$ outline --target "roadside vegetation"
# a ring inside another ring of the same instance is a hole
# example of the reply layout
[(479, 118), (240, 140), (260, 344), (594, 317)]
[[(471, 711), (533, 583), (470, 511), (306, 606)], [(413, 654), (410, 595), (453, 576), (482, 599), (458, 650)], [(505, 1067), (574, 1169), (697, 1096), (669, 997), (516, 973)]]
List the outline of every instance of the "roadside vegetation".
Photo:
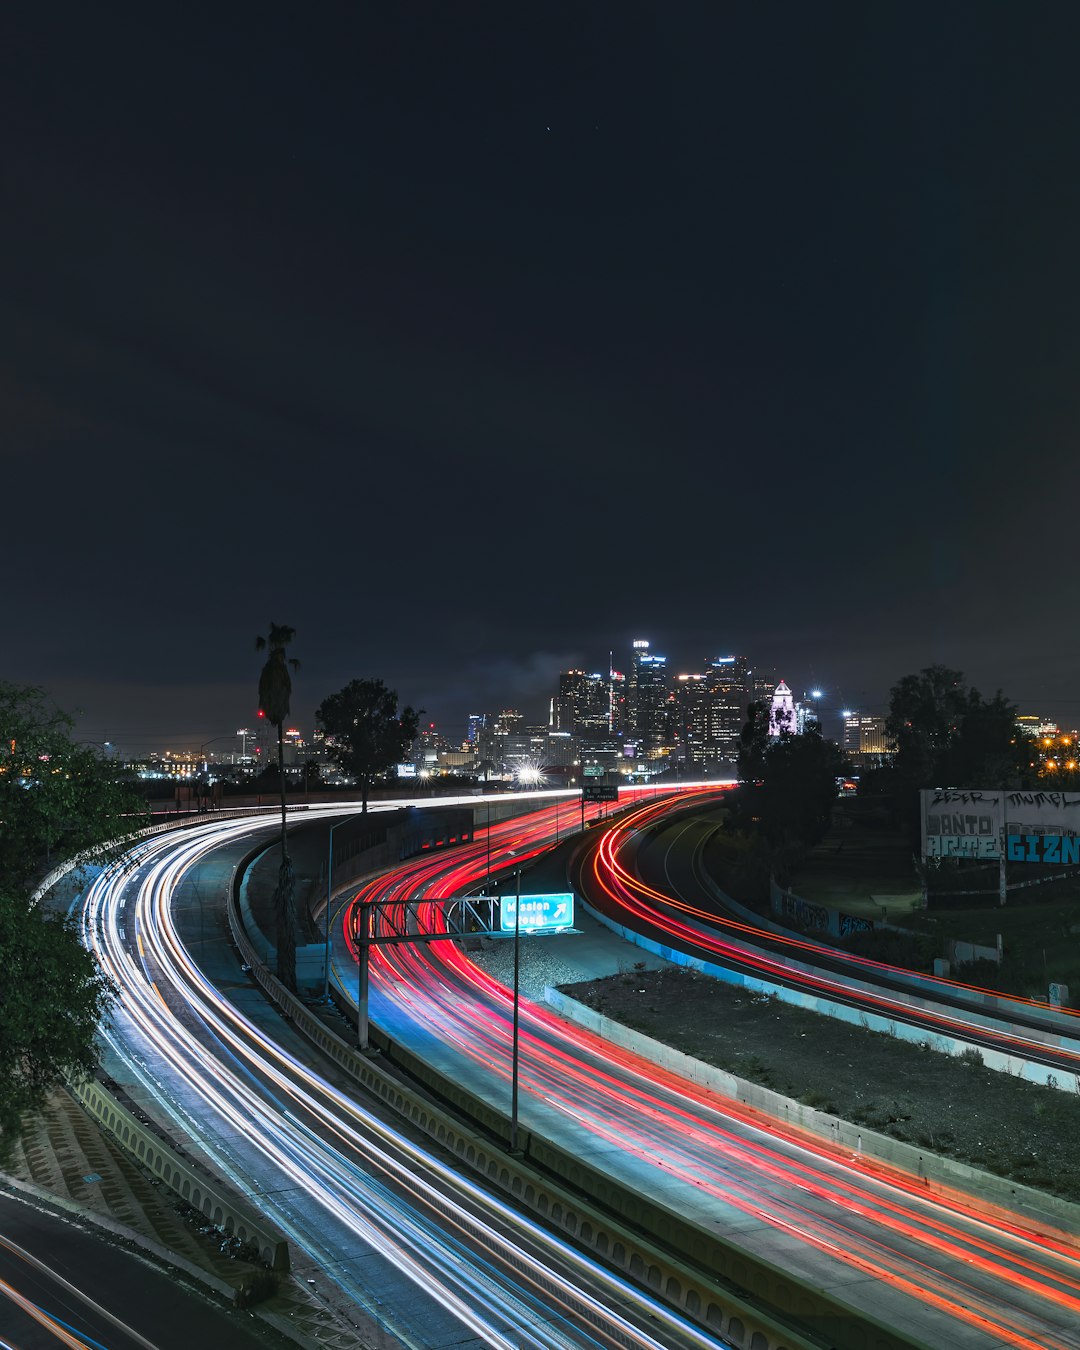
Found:
[(98, 746), (78, 743), (72, 736), (73, 718), (51, 706), (42, 689), (0, 682), (0, 947), (4, 975), (0, 980), (0, 1162), (10, 1154), (24, 1113), (39, 1109), (50, 1090), (65, 1080), (91, 1074), (97, 1062), (95, 1034), (116, 993), (81, 944), (74, 923), (31, 899), (35, 887), (54, 864), (69, 858), (93, 859), (98, 866), (118, 856), (147, 817), (144, 803), (126, 786), (116, 780), (115, 767), (102, 757)]

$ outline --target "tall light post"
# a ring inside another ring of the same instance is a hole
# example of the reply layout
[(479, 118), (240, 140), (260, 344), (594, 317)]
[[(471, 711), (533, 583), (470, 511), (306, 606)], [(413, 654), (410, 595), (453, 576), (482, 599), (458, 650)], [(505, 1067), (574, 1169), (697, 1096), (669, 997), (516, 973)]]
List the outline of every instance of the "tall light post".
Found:
[(487, 815), (486, 838), (487, 866), (486, 864), (487, 876), (485, 890), (490, 892), (491, 874), (491, 808), (490, 797), (486, 802)]
[(362, 897), (357, 908), (358, 915), (357, 938), (358, 954), (357, 1045), (360, 1052), (367, 1054), (369, 1050), (369, 1018), (368, 1014), (369, 994), (369, 966), (370, 952), (369, 929), (371, 922), (372, 906)]
[(486, 848), (487, 859), (486, 870), (487, 874), (485, 886), (485, 890), (490, 891), (491, 875), (491, 806), (489, 792), (489, 773), (494, 764), (489, 758), (480, 761), (478, 767), (483, 769), (486, 812), (487, 841)]
[(212, 745), (226, 739), (233, 739), (233, 733), (228, 733), (209, 739), (201, 744), (199, 750), (199, 760), (202, 766), (202, 771), (206, 773), (208, 766), (208, 762), (204, 757), (204, 752), (207, 746)]
[(333, 838), (335, 830), (348, 823), (350, 818), (338, 822), (331, 826), (329, 833), (329, 846), (327, 892), (325, 923), (324, 989), (323, 994), (323, 1002), (329, 1002), (330, 940), (330, 916), (333, 891), (332, 881), (333, 867)]
[(520, 963), (520, 883), (521, 871), (519, 866), (515, 871), (516, 895), (515, 904), (513, 993), (512, 1081), (510, 1153), (519, 1154), (518, 1141), (519, 1052), (519, 985)]

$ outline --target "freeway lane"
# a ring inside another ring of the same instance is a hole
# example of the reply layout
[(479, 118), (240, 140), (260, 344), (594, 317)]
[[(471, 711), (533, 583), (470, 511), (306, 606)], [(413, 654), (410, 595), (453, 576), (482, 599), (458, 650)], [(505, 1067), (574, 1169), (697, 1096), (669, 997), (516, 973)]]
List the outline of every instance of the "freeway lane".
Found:
[[(799, 937), (784, 936), (717, 913), (702, 876), (701, 855), (708, 828), (682, 816), (665, 829), (662, 810), (645, 808), (611, 829), (577, 863), (576, 882), (596, 907), (639, 934), (750, 976), (869, 1012), (889, 1022), (902, 1021), (932, 1034), (952, 1036), (1008, 1057), (1008, 1071), (1047, 1082), (1052, 1075), (1059, 1087), (1080, 1086), (1080, 1025), (1070, 1038), (1064, 1013), (1054, 1009), (1059, 1024), (1053, 1026), (1046, 1005), (1018, 998), (1007, 1000), (1010, 1021), (996, 1021), (985, 1006), (974, 1010), (971, 1003), (982, 993), (954, 980), (928, 981), (939, 990), (940, 1001), (922, 1009), (912, 1002), (910, 984), (905, 998), (902, 975), (891, 968)], [(692, 836), (693, 848), (682, 846)]]
[[(521, 1061), (522, 1120), (543, 1134), (554, 1135), (583, 1157), (787, 1269), (935, 1346), (1051, 1350), (1080, 1347), (1080, 1258), (1073, 1242), (1026, 1234), (1003, 1213), (994, 1222), (968, 1208), (962, 1197), (928, 1201), (910, 1187), (874, 1179), (857, 1164), (793, 1136), (761, 1130), (760, 1119), (566, 1025), (544, 1008), (529, 1005), (524, 1010)], [(448, 943), (427, 948), (378, 948), (372, 963), (372, 1016), (394, 1036), (505, 1110), (510, 1069), (510, 1001), (507, 991)], [(426, 859), (362, 888), (361, 897), (440, 899), (458, 893), (479, 879), (483, 864), (466, 849), (450, 857)], [(521, 828), (514, 864), (540, 847), (541, 824)], [(543, 950), (540, 945), (573, 938), (532, 939), (526, 945), (526, 958)]]
[(166, 1271), (80, 1227), (14, 1198), (0, 1195), (0, 1344), (30, 1350), (106, 1346), (110, 1350), (188, 1350), (193, 1343), (230, 1346), (233, 1350), (266, 1350), (265, 1332), (249, 1315), (221, 1310), (179, 1283), (176, 1271)]
[(109, 1035), (113, 1063), (140, 1082), (144, 1100), (213, 1145), (213, 1168), (253, 1195), (300, 1251), (298, 1264), (332, 1292), (338, 1307), (360, 1307), (404, 1344), (428, 1348), (478, 1344), (510, 1347), (625, 1346), (651, 1350), (716, 1344), (468, 1180), (387, 1114), (364, 1106), (330, 1068), (308, 1068), (312, 1055), (240, 974), (234, 953), (199, 942), (204, 968), (191, 959), (178, 933), (175, 896), (197, 870), (200, 914), (189, 908), (184, 922), (205, 934), (205, 896), (222, 896), (233, 863), (266, 828), (231, 822), (203, 826), (144, 844), (135, 874), (106, 873), (91, 886), (83, 910), (83, 935), (123, 990), (123, 1002)]

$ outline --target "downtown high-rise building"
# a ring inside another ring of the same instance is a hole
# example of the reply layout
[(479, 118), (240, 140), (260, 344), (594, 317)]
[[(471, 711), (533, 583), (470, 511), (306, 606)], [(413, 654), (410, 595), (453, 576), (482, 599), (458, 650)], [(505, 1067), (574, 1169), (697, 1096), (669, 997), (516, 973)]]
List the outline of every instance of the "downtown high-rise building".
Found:
[(768, 669), (754, 669), (752, 676), (751, 694), (754, 701), (769, 703), (776, 689), (778, 681), (775, 671)]
[(679, 675), (674, 683), (681, 757), (688, 762), (699, 765), (733, 761), (737, 755), (739, 734), (745, 719), (749, 695), (750, 668), (745, 657), (729, 656), (707, 661), (704, 672)]
[(611, 675), (572, 670), (560, 673), (558, 693), (551, 702), (550, 726), (552, 730), (578, 736), (588, 736), (609, 733), (611, 725)]
[(739, 735), (744, 724), (751, 691), (751, 672), (748, 660), (740, 656), (723, 656), (710, 662), (705, 673), (710, 696), (708, 734), (717, 758), (733, 760), (737, 754)]
[(626, 678), (624, 730), (628, 740), (643, 748), (654, 747), (670, 739), (671, 706), (666, 657), (652, 651), (648, 640), (638, 639), (633, 642), (630, 665)]

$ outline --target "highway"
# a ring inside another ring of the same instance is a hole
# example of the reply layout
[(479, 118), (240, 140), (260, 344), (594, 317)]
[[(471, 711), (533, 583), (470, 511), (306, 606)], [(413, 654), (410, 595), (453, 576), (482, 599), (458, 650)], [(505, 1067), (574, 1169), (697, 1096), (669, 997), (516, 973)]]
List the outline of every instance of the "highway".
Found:
[[(1073, 1239), (1027, 1233), (1005, 1213), (989, 1218), (957, 1196), (927, 1200), (913, 1183), (877, 1179), (858, 1162), (778, 1129), (767, 1132), (747, 1113), (563, 1023), (546, 1009), (530, 1005), (523, 1012), (521, 1050), (522, 1119), (529, 1127), (558, 1137), (620, 1178), (781, 1266), (933, 1346), (1062, 1350), (1080, 1346), (1080, 1255)], [(511, 1010), (509, 992), (449, 943), (378, 948), (372, 960), (372, 1015), (393, 1037), (436, 1061), (442, 1070), (505, 1108), (510, 1072)], [(483, 872), (482, 849), (473, 848), (407, 865), (361, 889), (360, 902), (422, 897), (434, 903), (477, 883)], [(545, 824), (539, 816), (520, 831), (512, 866), (528, 858), (541, 844)], [(351, 986), (348, 955), (337, 950), (343, 989)], [(539, 945), (573, 938), (530, 939), (529, 950), (538, 953)], [(641, 826), (631, 812), (624, 828)]]
[(256, 1200), (292, 1243), (294, 1268), (357, 1322), (369, 1344), (397, 1343), (432, 1350), (445, 1346), (682, 1348), (718, 1343), (458, 1172), (439, 1151), (384, 1111), (357, 1100), (355, 1088), (331, 1067), (312, 1064), (318, 1058), (264, 1002), (226, 943), (199, 942), (200, 961), (189, 954), (198, 930), (205, 932), (205, 896), (211, 893), (219, 906), (236, 861), (273, 830), (243, 821), (212, 823), (146, 840), (128, 866), (101, 874), (87, 890), (81, 910), (83, 936), (124, 994), (107, 1036), (107, 1068), (141, 1097), (149, 1114), (165, 1116), (208, 1149), (210, 1167)]
[(995, 1018), (985, 990), (971, 988), (958, 980), (925, 978), (921, 984), (933, 988), (933, 1002), (923, 1008), (912, 996), (913, 985), (892, 968), (801, 937), (781, 934), (723, 913), (703, 873), (702, 852), (713, 823), (647, 806), (611, 827), (593, 849), (580, 856), (574, 879), (596, 906), (635, 931), (758, 980), (781, 991), (790, 988), (879, 1017), (884, 1027), (900, 1021), (934, 1035), (953, 1037), (1004, 1056), (1010, 1071), (1070, 1090), (1080, 1079), (1080, 1015), (1017, 997), (997, 1000), (1007, 1010), (1008, 1020)]

